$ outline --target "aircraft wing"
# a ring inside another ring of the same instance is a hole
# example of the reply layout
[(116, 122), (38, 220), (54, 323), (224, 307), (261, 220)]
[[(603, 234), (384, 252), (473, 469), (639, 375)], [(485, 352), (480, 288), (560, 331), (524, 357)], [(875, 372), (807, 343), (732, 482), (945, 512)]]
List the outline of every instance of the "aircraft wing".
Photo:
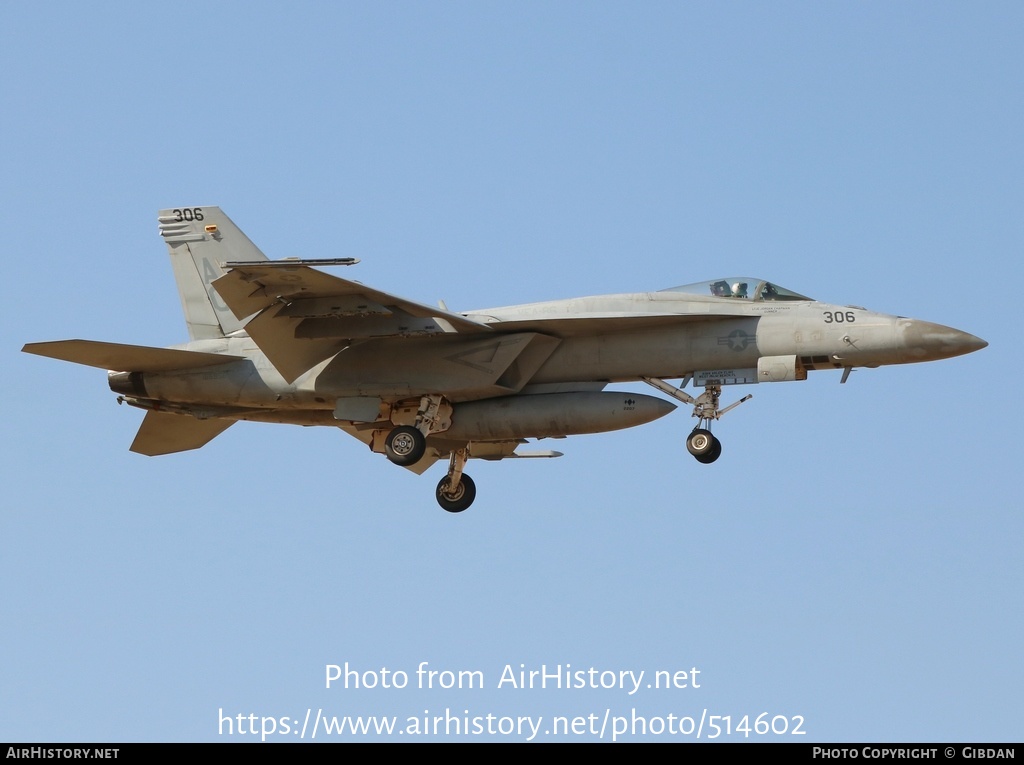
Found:
[(237, 319), (252, 317), (245, 326), (249, 334), (286, 380), (290, 382), (357, 339), (441, 333), (490, 333), (488, 325), (445, 310), (406, 299), (319, 271), (306, 265), (284, 261), (269, 261), (260, 263), (226, 264), (227, 273), (211, 283)]

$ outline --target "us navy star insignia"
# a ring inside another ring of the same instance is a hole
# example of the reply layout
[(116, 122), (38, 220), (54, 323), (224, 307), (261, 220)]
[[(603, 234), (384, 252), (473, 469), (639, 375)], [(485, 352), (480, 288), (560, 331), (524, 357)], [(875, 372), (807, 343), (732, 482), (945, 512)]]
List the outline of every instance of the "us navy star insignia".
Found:
[(738, 351), (745, 350), (754, 339), (753, 337), (741, 329), (733, 330), (728, 336), (718, 338), (718, 345), (727, 345), (730, 350)]

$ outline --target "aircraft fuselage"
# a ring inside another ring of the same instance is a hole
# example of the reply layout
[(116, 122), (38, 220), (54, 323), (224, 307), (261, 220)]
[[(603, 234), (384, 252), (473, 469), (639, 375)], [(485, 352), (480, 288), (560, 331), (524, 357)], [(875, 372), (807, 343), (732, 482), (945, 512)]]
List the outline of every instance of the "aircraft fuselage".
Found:
[[(745, 306), (750, 316), (716, 315), (714, 302), (664, 299), (663, 293), (642, 293), (492, 309), (469, 314), (471, 318), (487, 317), (495, 333), (484, 339), (444, 333), (357, 342), (289, 384), (248, 337), (198, 341), (179, 347), (196, 351), (246, 356), (246, 360), (193, 370), (147, 373), (127, 387), (124, 373), (111, 374), (111, 387), (117, 392), (168, 402), (217, 406), (280, 409), (333, 409), (335, 399), (352, 395), (418, 396), (446, 387), (453, 402), (517, 394), (516, 386), (502, 392), (482, 379), (479, 385), (449, 382), (465, 379), (503, 337), (523, 335), (522, 325), (534, 325), (547, 337), (545, 321), (557, 321), (562, 334), (556, 347), (528, 381), (530, 386), (570, 383), (629, 382), (646, 377), (677, 379), (705, 370), (754, 370), (762, 357), (793, 357), (804, 370), (867, 367), (942, 359), (981, 349), (986, 343), (965, 332), (928, 322), (813, 301)], [(589, 316), (597, 312), (637, 316), (635, 328), (601, 333), (588, 332)], [(573, 315), (580, 315), (579, 327), (564, 326)], [(659, 316), (645, 318), (656, 301)], [(666, 312), (677, 313), (686, 320), (673, 322)], [(736, 305), (721, 306), (735, 312)]]

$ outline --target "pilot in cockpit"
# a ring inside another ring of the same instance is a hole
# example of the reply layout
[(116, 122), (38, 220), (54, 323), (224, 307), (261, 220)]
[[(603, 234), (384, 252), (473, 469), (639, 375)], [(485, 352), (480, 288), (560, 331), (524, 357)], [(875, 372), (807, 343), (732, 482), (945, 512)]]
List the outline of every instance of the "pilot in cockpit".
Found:
[(745, 282), (737, 282), (732, 285), (731, 292), (731, 297), (746, 299), (748, 296), (747, 290), (749, 285)]

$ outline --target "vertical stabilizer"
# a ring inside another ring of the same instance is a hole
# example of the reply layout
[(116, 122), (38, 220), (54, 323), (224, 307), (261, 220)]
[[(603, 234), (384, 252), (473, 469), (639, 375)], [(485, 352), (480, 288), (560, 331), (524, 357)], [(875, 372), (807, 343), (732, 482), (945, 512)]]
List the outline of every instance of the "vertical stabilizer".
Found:
[(243, 328), (243, 322), (238, 320), (211, 285), (214, 280), (225, 274), (222, 263), (234, 261), (260, 261), (268, 259), (218, 207), (182, 207), (160, 210), (159, 215), (159, 231), (167, 244), (191, 340), (220, 338)]

